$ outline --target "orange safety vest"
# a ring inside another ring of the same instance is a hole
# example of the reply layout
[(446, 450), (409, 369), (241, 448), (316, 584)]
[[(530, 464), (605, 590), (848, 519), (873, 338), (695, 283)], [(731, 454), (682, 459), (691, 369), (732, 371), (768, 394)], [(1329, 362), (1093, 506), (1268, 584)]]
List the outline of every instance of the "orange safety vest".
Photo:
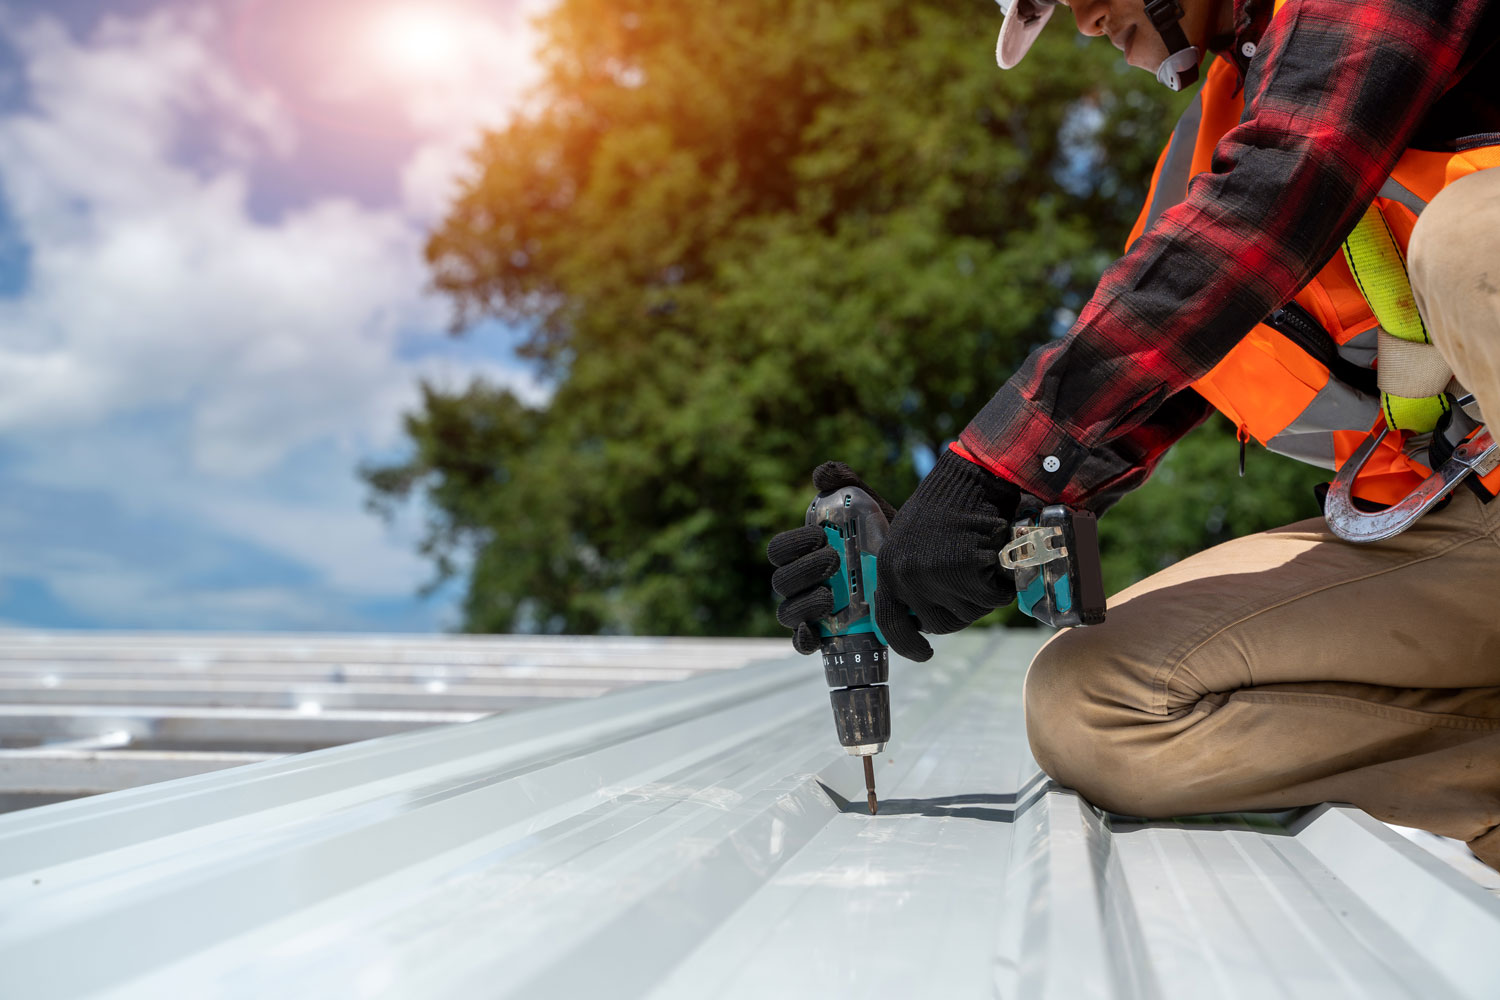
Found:
[[(1268, 449), (1327, 469), (1337, 469), (1383, 418), (1378, 395), (1336, 377), (1329, 365), (1265, 323), (1259, 324), (1210, 371), (1192, 386), (1235, 424), (1242, 440), (1252, 438)], [(1179, 121), (1156, 166), (1147, 200), (1126, 244), (1130, 246), (1161, 213), (1184, 199), (1190, 178), (1209, 169), (1213, 150), (1223, 135), (1239, 123), (1243, 106), (1236, 69), (1228, 59), (1215, 59), (1196, 97)], [(1500, 165), (1500, 147), (1492, 133), (1453, 153), (1407, 149), (1375, 201), (1404, 256), (1418, 214), (1442, 188), (1468, 173)], [(1294, 296), (1295, 303), (1323, 327), (1344, 361), (1368, 370), (1375, 362), (1378, 324), (1342, 254), (1336, 253), (1317, 275)], [(1432, 471), (1425, 463), (1428, 435), (1389, 434), (1354, 482), (1353, 495), (1385, 505), (1401, 500)], [(1500, 493), (1499, 468), (1481, 481), (1492, 493)]]

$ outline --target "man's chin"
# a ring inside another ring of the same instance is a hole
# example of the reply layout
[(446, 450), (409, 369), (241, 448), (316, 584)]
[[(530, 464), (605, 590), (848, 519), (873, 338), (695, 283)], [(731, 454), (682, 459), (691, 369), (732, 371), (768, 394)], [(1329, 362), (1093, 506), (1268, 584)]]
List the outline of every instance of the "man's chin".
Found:
[(1141, 69), (1155, 76), (1161, 65), (1167, 57), (1165, 52), (1158, 55), (1154, 53), (1143, 57), (1133, 52), (1127, 59), (1128, 64), (1135, 68)]

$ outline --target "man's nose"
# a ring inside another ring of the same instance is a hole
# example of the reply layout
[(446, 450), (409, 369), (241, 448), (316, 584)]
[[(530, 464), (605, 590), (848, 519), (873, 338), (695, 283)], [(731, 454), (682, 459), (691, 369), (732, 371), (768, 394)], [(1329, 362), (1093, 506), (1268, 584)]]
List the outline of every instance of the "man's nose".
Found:
[(1075, 18), (1079, 32), (1088, 36), (1099, 36), (1105, 34), (1104, 23), (1108, 10), (1108, 0), (1065, 0)]

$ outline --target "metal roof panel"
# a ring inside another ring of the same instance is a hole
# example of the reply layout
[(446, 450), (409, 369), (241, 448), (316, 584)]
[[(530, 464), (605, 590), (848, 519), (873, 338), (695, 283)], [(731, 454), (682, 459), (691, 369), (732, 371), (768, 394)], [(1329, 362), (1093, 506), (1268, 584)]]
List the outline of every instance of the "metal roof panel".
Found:
[(1500, 992), (1500, 900), (1386, 827), (1347, 807), (1145, 823), (1104, 815), (1040, 775), (1027, 752), (1019, 714), (1020, 674), (1041, 635), (968, 633), (942, 642), (933, 663), (893, 667), (894, 740), (878, 762), (881, 815), (866, 814), (859, 766), (835, 745), (823, 679), (815, 659), (791, 658), (460, 725), (407, 733), (0, 817), (0, 994), (41, 998), (91, 996), (575, 996), (1146, 997), (1253, 996), (1492, 997)]

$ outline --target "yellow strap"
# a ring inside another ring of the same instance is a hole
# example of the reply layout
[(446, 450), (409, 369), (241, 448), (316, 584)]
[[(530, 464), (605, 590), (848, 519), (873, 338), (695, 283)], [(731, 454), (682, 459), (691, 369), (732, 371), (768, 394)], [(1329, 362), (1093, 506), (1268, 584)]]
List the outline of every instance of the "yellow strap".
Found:
[(1382, 411), (1388, 426), (1394, 430), (1405, 430), (1417, 433), (1424, 433), (1434, 430), (1444, 414), (1449, 410), (1450, 405), (1446, 395), (1440, 394), (1428, 397), (1414, 398), (1400, 397), (1382, 391), (1381, 396)]
[[(1343, 252), (1351, 273), (1387, 338), (1380, 340), (1389, 349), (1401, 343), (1424, 345), (1435, 352), (1415, 302), (1403, 255), (1376, 203), (1371, 205), (1344, 243)], [(1392, 429), (1420, 433), (1432, 431), (1450, 406), (1442, 391), (1430, 396), (1411, 397), (1384, 391), (1388, 388), (1426, 388), (1421, 383), (1447, 382), (1436, 377), (1438, 367), (1446, 371), (1446, 363), (1420, 366), (1423, 379), (1397, 378), (1402, 372), (1384, 370), (1388, 363), (1393, 365), (1401, 359), (1399, 351), (1384, 349), (1380, 353), (1381, 402), (1387, 425)]]
[(1415, 302), (1403, 256), (1378, 207), (1373, 203), (1345, 242), (1343, 248), (1349, 268), (1382, 328), (1394, 337), (1416, 343), (1431, 343)]

